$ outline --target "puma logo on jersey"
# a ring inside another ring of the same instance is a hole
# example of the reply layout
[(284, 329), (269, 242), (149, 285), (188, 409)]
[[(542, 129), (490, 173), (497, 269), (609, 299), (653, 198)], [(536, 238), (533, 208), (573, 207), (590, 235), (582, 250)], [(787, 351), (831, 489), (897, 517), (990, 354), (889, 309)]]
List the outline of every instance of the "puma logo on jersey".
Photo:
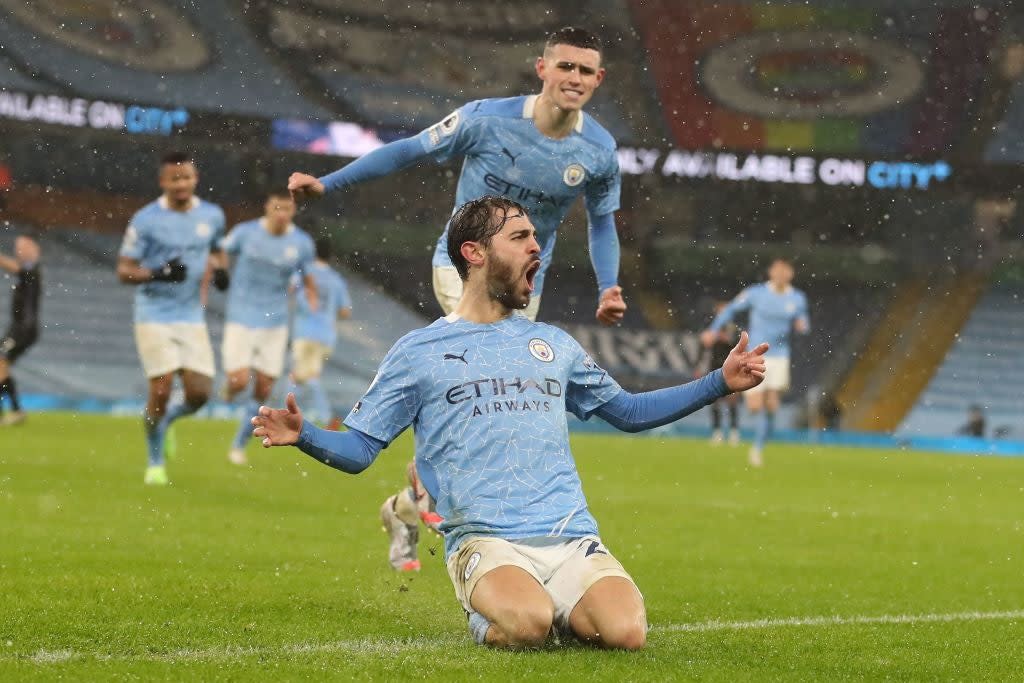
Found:
[(502, 147), (502, 153), (507, 156), (510, 160), (513, 166), (515, 166), (517, 157), (521, 156), (521, 152), (519, 155), (513, 155), (506, 147)]
[(458, 355), (450, 353), (445, 353), (442, 360), (459, 360), (468, 365), (468, 362), (465, 357), (468, 351), (468, 348), (463, 351), (462, 355)]

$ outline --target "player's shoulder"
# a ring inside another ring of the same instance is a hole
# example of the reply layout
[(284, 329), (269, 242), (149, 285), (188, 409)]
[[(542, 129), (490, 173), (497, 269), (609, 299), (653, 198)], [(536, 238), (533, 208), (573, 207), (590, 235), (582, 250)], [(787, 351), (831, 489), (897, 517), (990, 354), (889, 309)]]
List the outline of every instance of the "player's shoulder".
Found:
[(138, 209), (132, 217), (132, 221), (133, 225), (137, 221), (150, 219), (164, 214), (165, 210), (159, 199), (156, 199)]
[(584, 112), (579, 112), (583, 119), (580, 135), (586, 141), (594, 145), (605, 152), (614, 153), (617, 148), (617, 144), (614, 138), (609, 131), (602, 126), (594, 117)]
[(235, 233), (240, 234), (251, 231), (260, 226), (260, 219), (253, 219), (236, 223), (231, 229), (231, 233)]
[(531, 345), (536, 341), (548, 343), (556, 349), (573, 352), (581, 347), (578, 341), (567, 331), (559, 327), (547, 323), (530, 321), (526, 318), (521, 316), (521, 320), (525, 321), (524, 330), (531, 338)]
[(526, 95), (501, 98), (488, 98), (472, 101), (463, 106), (461, 110), (468, 118), (524, 119), (524, 109), (527, 99)]
[(197, 198), (197, 207), (204, 213), (215, 217), (219, 217), (220, 220), (224, 220), (224, 214), (223, 210), (219, 205), (201, 198)]

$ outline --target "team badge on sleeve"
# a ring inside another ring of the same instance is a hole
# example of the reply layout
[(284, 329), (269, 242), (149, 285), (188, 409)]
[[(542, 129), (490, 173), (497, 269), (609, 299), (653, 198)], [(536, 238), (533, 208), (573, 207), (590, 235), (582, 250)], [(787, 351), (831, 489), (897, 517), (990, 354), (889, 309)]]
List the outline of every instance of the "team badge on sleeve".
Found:
[(578, 186), (585, 178), (585, 169), (580, 164), (574, 163), (566, 167), (563, 177), (564, 182), (569, 186), (572, 187)]
[(428, 129), (429, 140), (432, 147), (440, 144), (441, 138), (451, 136), (456, 130), (460, 121), (460, 115), (458, 111), (454, 111), (447, 117), (437, 124)]
[(138, 241), (138, 234), (137, 230), (133, 225), (129, 225), (125, 233), (122, 244), (122, 249), (130, 249), (134, 248)]
[(545, 341), (539, 338), (535, 338), (530, 341), (528, 346), (529, 351), (533, 357), (543, 362), (552, 362), (554, 359), (554, 352), (550, 345)]

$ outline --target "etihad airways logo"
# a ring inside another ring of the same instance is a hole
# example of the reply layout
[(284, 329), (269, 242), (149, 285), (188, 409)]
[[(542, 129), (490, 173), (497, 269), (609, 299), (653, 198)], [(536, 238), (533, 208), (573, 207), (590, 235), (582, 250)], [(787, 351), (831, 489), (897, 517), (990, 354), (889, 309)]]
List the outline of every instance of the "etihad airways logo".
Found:
[(516, 377), (512, 378), (502, 378), (485, 378), (461, 383), (451, 387), (445, 393), (446, 402), (454, 406), (472, 401), (472, 409), (470, 417), (506, 413), (551, 412), (551, 399), (563, 396), (562, 384), (557, 379), (547, 378), (540, 380)]

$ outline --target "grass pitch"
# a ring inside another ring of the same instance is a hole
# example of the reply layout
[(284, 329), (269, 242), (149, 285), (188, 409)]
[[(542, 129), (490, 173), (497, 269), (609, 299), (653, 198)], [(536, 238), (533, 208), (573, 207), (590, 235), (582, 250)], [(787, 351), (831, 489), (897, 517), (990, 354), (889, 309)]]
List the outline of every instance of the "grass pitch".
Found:
[(763, 471), (747, 469), (743, 450), (694, 441), (579, 435), (572, 444), (604, 540), (635, 578), (645, 595), (652, 629), (647, 650), (632, 655), (570, 647), (527, 653), (495, 652), (473, 645), (443, 566), (441, 542), (428, 536), (421, 543), (422, 573), (398, 576), (385, 565), (386, 539), (376, 518), (380, 502), (401, 482), (412, 439), (400, 438), (368, 472), (353, 478), (318, 464), (295, 450), (250, 448), (251, 468), (232, 467), (225, 458), (233, 424), (185, 420), (178, 425), (179, 456), (170, 464), (172, 487), (143, 487), (144, 446), (139, 419), (35, 414), (25, 426), (0, 430), (0, 675), (1, 679), (446, 679), (670, 680), (1021, 679), (1024, 663), (1024, 460), (772, 445)]

